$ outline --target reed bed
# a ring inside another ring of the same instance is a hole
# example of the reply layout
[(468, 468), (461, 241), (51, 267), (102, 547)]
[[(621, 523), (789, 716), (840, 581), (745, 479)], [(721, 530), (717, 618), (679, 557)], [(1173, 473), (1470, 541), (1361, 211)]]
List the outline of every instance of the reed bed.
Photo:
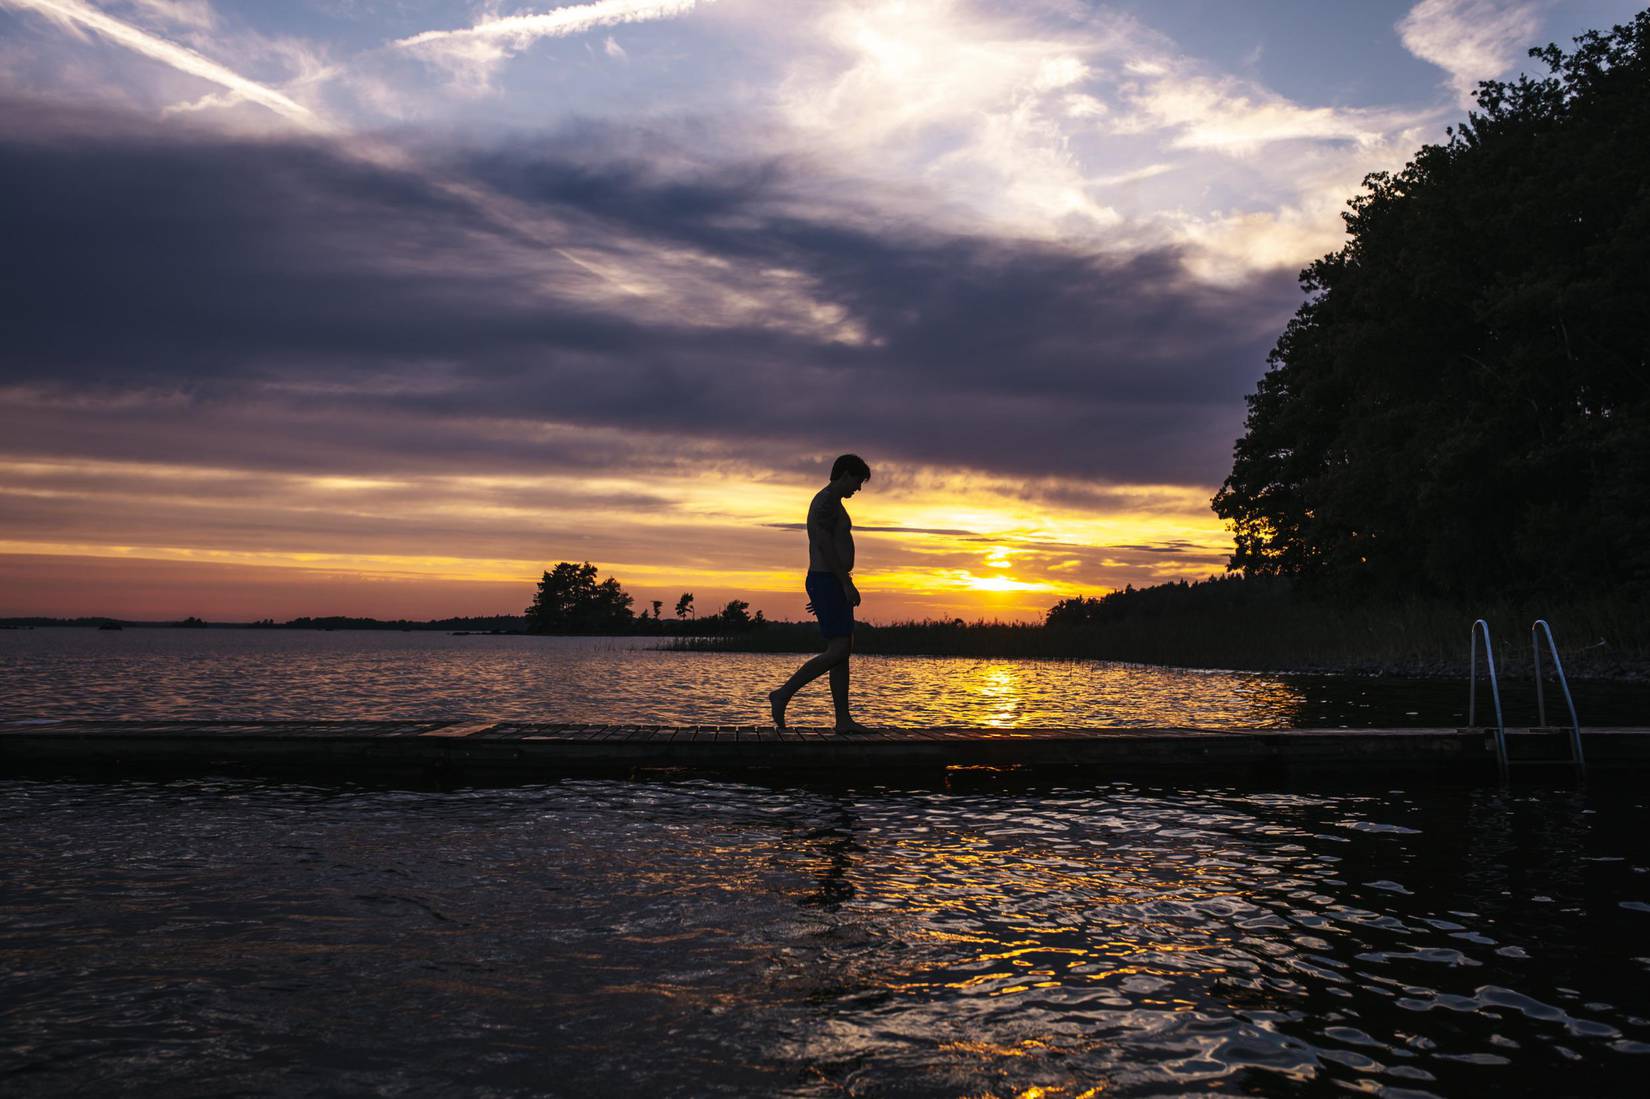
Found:
[[(1537, 616), (1549, 619), (1570, 678), (1650, 679), (1650, 608), (1616, 600), (1599, 599), (1542, 606), (1503, 602), (1474, 608), (1421, 599), (1349, 604), (1265, 593), (1256, 598), (1178, 607), (1163, 612), (1120, 615), (1115, 620), (1063, 626), (976, 621), (909, 621), (859, 626), (854, 649), (863, 654), (956, 656), (1037, 659), (1094, 659), (1188, 667), (1273, 671), (1334, 672), (1432, 677), (1465, 675), (1471, 622), (1480, 616), (1489, 622), (1498, 666), (1507, 675), (1530, 674), (1530, 625)], [(679, 650), (798, 653), (818, 651), (822, 643), (814, 623), (774, 622), (746, 633), (678, 639), (672, 647)]]

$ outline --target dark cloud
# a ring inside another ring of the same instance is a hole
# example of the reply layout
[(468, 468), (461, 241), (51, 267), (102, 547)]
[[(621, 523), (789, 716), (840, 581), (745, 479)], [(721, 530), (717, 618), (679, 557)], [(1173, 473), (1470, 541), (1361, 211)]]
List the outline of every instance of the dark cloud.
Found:
[[(397, 468), (410, 460), (479, 470), (564, 462), (617, 468), (652, 461), (679, 443), (778, 468), (813, 464), (816, 455), (852, 448), (880, 463), (921, 462), (1027, 477), (1083, 478), (1103, 483), (1213, 483), (1225, 473), (1243, 405), (1278, 326), (1299, 296), (1288, 272), (1223, 289), (1190, 281), (1170, 250), (1102, 257), (1054, 244), (890, 228), (804, 198), (819, 191), (800, 166), (771, 162), (665, 174), (639, 158), (603, 159), (600, 132), (451, 154), (439, 165), (396, 169), (320, 142), (243, 140), (159, 130), (18, 101), (0, 104), (0, 238), (5, 241), (2, 384), (53, 395), (60, 419), (74, 421), (65, 393), (95, 410), (108, 432), (73, 431), (80, 453), (153, 456), (168, 445), (211, 460), (346, 471)], [(760, 304), (742, 314), (681, 316), (664, 307), (683, 286), (678, 262), (660, 300), (589, 296), (563, 250), (606, 249), (642, 264), (684, 254), (708, 258), (703, 275)], [(778, 322), (795, 284), (843, 310), (866, 339), (856, 344)], [(623, 430), (591, 450), (545, 443), (529, 427), (542, 422)], [(441, 181), (458, 179), (506, 196), (525, 219), (510, 222)], [(259, 420), (262, 436), (221, 424)]]
[[(923, 534), (924, 535), (947, 536), (974, 541), (991, 542), (993, 539), (979, 533), (960, 529), (925, 528), (901, 526), (856, 525), (854, 529), (859, 532)], [(797, 531), (806, 531), (807, 523), (767, 523), (762, 525), (770, 528)]]
[[(434, 513), (426, 507), (396, 514), (393, 495), (375, 492), (336, 496), (329, 508), (293, 495), (247, 493), (239, 501), (197, 496), (192, 484), (187, 493), (133, 495), (110, 491), (52, 497), (15, 496), (0, 489), (0, 525), (9, 531), (26, 531), (34, 542), (91, 545), (106, 541), (115, 530), (122, 545), (152, 548), (176, 547), (180, 539), (212, 546), (213, 551), (270, 554), (314, 554), (321, 545), (338, 554), (408, 556), (410, 547), (436, 547), (442, 557), (520, 561), (542, 560), (547, 553), (612, 561), (640, 562), (658, 556), (659, 533), (620, 523), (593, 523), (567, 510), (584, 502), (576, 498), (550, 501), (539, 516), (524, 511), (540, 501), (519, 497), (508, 521)], [(668, 540), (675, 553), (713, 555), (728, 568), (747, 563), (750, 554), (775, 550), (771, 541), (728, 548), (722, 531), (685, 521), (668, 529)], [(426, 489), (426, 500), (474, 506), (470, 494), (443, 496)]]
[(1207, 552), (1206, 548), (1193, 543), (1182, 540), (1171, 540), (1160, 543), (1152, 544), (1119, 544), (1108, 548), (1123, 550), (1133, 550), (1151, 553), (1174, 554), (1183, 554), (1189, 552)]

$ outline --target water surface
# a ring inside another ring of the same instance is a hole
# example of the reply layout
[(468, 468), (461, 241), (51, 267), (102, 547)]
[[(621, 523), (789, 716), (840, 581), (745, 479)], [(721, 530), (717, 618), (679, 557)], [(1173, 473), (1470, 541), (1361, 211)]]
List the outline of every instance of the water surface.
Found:
[[(1022, 1096), (1289, 1095), (1638, 1094), (1650, 1041), (1650, 803), (1632, 787), (1060, 784), (964, 768), (922, 785), (801, 786), (718, 781), (570, 781), (505, 790), (422, 791), (221, 780), (94, 783), (0, 781), (0, 1088), (8, 1095), (575, 1095)], [(663, 652), (626, 641), (360, 632), (38, 630), (0, 633), (0, 716), (521, 718), (590, 722), (751, 723), (796, 656)], [(892, 724), (1261, 726), (1455, 724), (1464, 709), (1464, 685), (1191, 671), (1098, 663), (880, 657), (855, 661), (862, 717)], [(1644, 713), (1641, 693), (1582, 693), (1591, 724)], [(796, 700), (797, 721), (826, 722), (826, 694), (818, 689)]]
[(1384, 786), (1370, 789), (1012, 785), (988, 774), (956, 773), (948, 786), (772, 787), (739, 783), (574, 781), (506, 790), (427, 792), (212, 781), (106, 785), (0, 781), (0, 1087), (9, 1095), (590, 1095), (1002, 1096), (1638, 1094), (1650, 1053), (1650, 821), (1644, 796), (1546, 788)]
[[(0, 717), (253, 718), (464, 718), (648, 724), (766, 724), (766, 693), (788, 677), (804, 657), (782, 654), (671, 652), (637, 639), (459, 636), (431, 632), (132, 629), (116, 632), (63, 628), (0, 632)], [(1104, 662), (866, 656), (854, 658), (856, 713), (864, 721), (891, 726), (955, 725), (1005, 727), (1187, 726), (1209, 728), (1456, 726), (1466, 718), (1465, 668), (1461, 681), (1422, 681), (1190, 670)], [(1584, 684), (1576, 692), (1585, 725), (1650, 724), (1650, 684)], [(793, 701), (792, 724), (825, 725), (832, 721), (828, 692), (822, 679)], [(1509, 724), (1535, 722), (1533, 686), (1512, 682), (1505, 691)]]

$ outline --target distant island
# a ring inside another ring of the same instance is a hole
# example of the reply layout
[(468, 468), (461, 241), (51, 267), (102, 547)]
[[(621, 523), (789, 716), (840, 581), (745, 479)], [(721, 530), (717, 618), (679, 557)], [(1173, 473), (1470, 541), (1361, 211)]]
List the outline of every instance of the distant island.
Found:
[(322, 630), (349, 629), (387, 630), (431, 630), (520, 633), (526, 632), (524, 616), (499, 616), (461, 617), (425, 620), (384, 620), (367, 617), (342, 616), (302, 617), (280, 622), (270, 619), (247, 622), (209, 622), (194, 616), (179, 620), (140, 620), (93, 616), (66, 618), (41, 616), (0, 618), (0, 628), (17, 629), (60, 627), (123, 628), (271, 629)]
[(460, 616), (426, 620), (392, 619), (340, 615), (304, 616), (282, 621), (267, 618), (249, 622), (209, 622), (195, 615), (173, 620), (135, 620), (101, 616), (0, 618), (0, 629), (67, 627), (107, 629), (181, 628), (194, 629), (438, 631), (459, 634), (548, 634), (614, 636), (719, 636), (759, 629), (768, 624), (761, 610), (751, 613), (749, 601), (736, 598), (704, 617), (696, 613), (694, 593), (684, 591), (674, 605), (672, 618), (663, 616), (663, 601), (653, 601), (639, 612), (632, 610), (636, 600), (613, 577), (597, 582), (597, 568), (590, 563), (560, 562), (545, 573), (531, 604), (519, 615)]
[[(141, 620), (98, 616), (66, 617), (35, 616), (0, 618), (0, 629), (71, 628), (262, 630), (323, 630), (437, 631), (472, 634), (524, 634), (547, 631), (531, 631), (526, 615), (465, 616), (422, 620), (333, 615), (329, 616), (304, 616), (283, 621), (265, 619), (248, 622), (208, 621), (193, 617), (177, 620)], [(716, 617), (678, 623), (665, 620), (655, 629), (652, 618), (636, 617), (624, 629), (563, 631), (567, 633), (649, 635), (669, 633), (715, 634), (726, 629), (726, 620)]]

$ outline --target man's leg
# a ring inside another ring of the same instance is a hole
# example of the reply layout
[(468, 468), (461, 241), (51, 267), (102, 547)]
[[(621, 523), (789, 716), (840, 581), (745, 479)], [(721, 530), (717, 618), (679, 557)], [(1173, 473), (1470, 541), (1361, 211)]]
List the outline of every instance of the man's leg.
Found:
[(868, 731), (868, 728), (855, 721), (850, 714), (849, 693), (851, 656), (852, 646), (850, 637), (847, 649), (841, 662), (830, 669), (831, 687), (835, 712), (835, 730), (840, 732), (847, 731)]
[(851, 643), (850, 637), (829, 638), (825, 651), (804, 663), (783, 686), (770, 694), (770, 704), (776, 726), (784, 728), (784, 710), (791, 697), (806, 684), (847, 661)]
[(851, 724), (849, 697), (851, 650), (851, 639), (849, 639), (848, 651), (840, 662), (830, 668), (830, 686), (837, 725)]

